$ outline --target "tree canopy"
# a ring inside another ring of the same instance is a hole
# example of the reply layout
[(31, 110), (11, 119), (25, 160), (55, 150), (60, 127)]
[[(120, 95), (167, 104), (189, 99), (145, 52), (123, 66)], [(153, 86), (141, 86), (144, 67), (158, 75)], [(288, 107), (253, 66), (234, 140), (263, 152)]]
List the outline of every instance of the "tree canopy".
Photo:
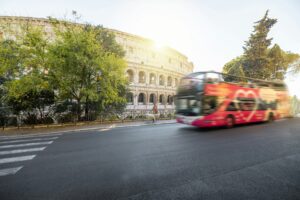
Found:
[(234, 75), (241, 76), (245, 76), (253, 78), (262, 79), (266, 79), (270, 80), (275, 79), (284, 79), (284, 75), (288, 68), (290, 64), (296, 61), (300, 56), (297, 54), (291, 52), (287, 52), (281, 49), (279, 45), (275, 44), (271, 47), (272, 38), (268, 38), (268, 34), (273, 26), (277, 23), (277, 19), (269, 18), (268, 16), (268, 12), (267, 10), (262, 19), (256, 22), (255, 21), (254, 29), (250, 36), (248, 41), (245, 42), (243, 55), (240, 56), (232, 60), (225, 64), (223, 68), (223, 72)]
[(113, 34), (101, 26), (93, 26), (86, 24), (71, 23), (66, 21), (59, 21), (51, 18), (50, 20), (55, 36), (51, 38), (45, 31), (43, 27), (31, 26), (33, 25), (20, 26), (21, 31), (13, 33), (11, 36), (0, 41), (0, 78), (1, 94), (4, 94), (1, 100), (0, 105), (12, 108), (15, 114), (26, 113), (31, 116), (34, 115), (38, 118), (43, 118), (47, 109), (49, 114), (49, 107), (58, 105), (66, 101), (71, 102), (76, 105), (75, 113), (78, 119), (81, 119), (83, 111), (87, 116), (92, 109), (94, 113), (98, 113), (108, 109), (122, 109), (126, 104), (126, 96), (127, 81), (124, 74), (126, 66), (126, 63), (123, 58), (125, 54), (124, 50), (118, 45)]

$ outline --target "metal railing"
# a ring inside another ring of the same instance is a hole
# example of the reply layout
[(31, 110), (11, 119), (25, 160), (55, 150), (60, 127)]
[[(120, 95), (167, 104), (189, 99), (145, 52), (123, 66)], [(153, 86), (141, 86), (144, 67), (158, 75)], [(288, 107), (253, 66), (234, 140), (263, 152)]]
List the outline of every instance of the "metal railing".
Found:
[[(61, 127), (83, 125), (103, 124), (112, 123), (119, 123), (141, 121), (150, 120), (149, 114), (152, 114), (152, 110), (139, 109), (131, 110), (128, 109), (122, 112), (118, 111), (98, 114), (92, 113), (86, 116), (83, 116), (79, 121), (77, 115), (73, 113), (60, 113), (60, 115), (52, 116), (48, 123), (26, 123), (25, 120), (27, 116), (23, 114), (17, 115), (12, 114), (4, 115), (0, 115), (0, 126), (2, 130), (9, 129), (32, 128), (30, 129), (46, 127), (48, 128), (55, 127)], [(156, 118), (162, 120), (171, 119), (175, 119), (175, 109), (159, 109), (158, 113)], [(62, 114), (64, 118), (62, 120)]]

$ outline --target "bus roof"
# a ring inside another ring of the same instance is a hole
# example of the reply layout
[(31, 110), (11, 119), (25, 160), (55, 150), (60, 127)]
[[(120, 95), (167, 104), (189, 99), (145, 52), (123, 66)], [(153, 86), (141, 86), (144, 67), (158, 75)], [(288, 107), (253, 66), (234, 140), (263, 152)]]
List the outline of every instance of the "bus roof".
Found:
[(284, 82), (280, 80), (272, 81), (268, 81), (260, 79), (256, 79), (247, 77), (231, 75), (214, 71), (201, 71), (199, 72), (194, 72), (190, 74), (187, 75), (187, 77), (188, 77), (195, 74), (199, 74), (204, 73), (202, 74), (211, 73), (215, 73), (226, 77), (230, 77), (234, 78), (230, 81), (226, 81), (225, 79), (225, 82), (229, 82), (235, 83), (240, 82), (244, 82), (246, 81), (254, 83), (262, 83), (271, 84), (275, 86), (276, 85), (284, 85), (285, 87), (285, 83)]

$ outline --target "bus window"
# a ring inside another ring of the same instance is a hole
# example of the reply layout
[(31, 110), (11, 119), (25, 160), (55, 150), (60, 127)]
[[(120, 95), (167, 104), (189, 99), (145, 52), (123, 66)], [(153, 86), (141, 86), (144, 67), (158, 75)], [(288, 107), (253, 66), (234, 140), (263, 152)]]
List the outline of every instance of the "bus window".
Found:
[(209, 83), (218, 83), (219, 81), (219, 74), (217, 73), (210, 72), (206, 73), (206, 82)]
[(237, 111), (238, 109), (236, 107), (234, 102), (231, 102), (228, 106), (226, 110), (227, 111)]
[(229, 82), (238, 83), (243, 82), (244, 78), (242, 77), (234, 76), (226, 74), (220, 74), (220, 80), (224, 82)]
[(239, 102), (239, 106), (242, 111), (251, 111), (255, 109), (255, 105), (256, 105), (255, 99), (240, 99)]
[(215, 96), (205, 96), (203, 102), (203, 114), (206, 115), (213, 113), (217, 107), (217, 97)]
[(187, 116), (199, 116), (201, 113), (201, 102), (195, 99), (192, 99), (186, 98), (184, 99), (176, 99), (175, 103), (176, 105), (176, 112), (177, 114), (181, 114)]
[(205, 77), (205, 73), (201, 72), (199, 73), (192, 73), (187, 76), (189, 78), (193, 78), (203, 80)]
[(273, 101), (270, 103), (269, 104), (269, 108), (273, 110), (276, 110), (277, 108), (277, 101), (275, 101), (277, 100)]
[(259, 99), (257, 110), (267, 110), (267, 106), (268, 107), (266, 103), (266, 102), (261, 99)]

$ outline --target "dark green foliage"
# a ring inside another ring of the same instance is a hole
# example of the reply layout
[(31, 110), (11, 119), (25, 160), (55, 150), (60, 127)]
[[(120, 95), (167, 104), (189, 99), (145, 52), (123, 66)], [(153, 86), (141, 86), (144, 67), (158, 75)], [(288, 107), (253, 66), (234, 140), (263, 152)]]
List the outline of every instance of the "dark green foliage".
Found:
[(277, 21), (277, 19), (273, 19), (268, 17), (268, 10), (262, 19), (256, 22), (255, 23), (254, 30), (250, 37), (248, 41), (246, 41), (244, 48), (243, 46), (244, 52), (244, 58), (245, 58), (243, 67), (245, 75), (249, 77), (261, 79), (270, 78), (272, 74), (271, 73), (271, 68), (268, 56), (268, 48), (271, 44), (272, 38), (267, 38), (269, 32), (271, 28)]
[(105, 52), (112, 53), (121, 58), (125, 56), (125, 52), (122, 47), (118, 44), (117, 43), (115, 39), (115, 35), (113, 33), (106, 29), (101, 26), (96, 26), (95, 29), (96, 34), (96, 38), (102, 45), (102, 47)]
[(248, 41), (245, 42), (244, 50), (244, 54), (236, 58), (225, 64), (223, 68), (223, 72), (233, 75), (240, 76), (244, 76), (259, 79), (269, 80), (276, 79), (284, 80), (284, 75), (288, 68), (290, 64), (297, 60), (300, 56), (297, 54), (292, 53), (283, 51), (278, 44), (273, 45), (273, 47), (269, 48), (272, 42), (272, 38), (268, 38), (268, 34), (273, 25), (277, 23), (277, 19), (273, 19), (268, 17), (268, 10), (262, 19), (256, 22), (255, 21), (254, 30), (251, 34)]
[[(115, 40), (114, 34), (101, 26), (94, 27), (90, 25), (76, 24), (65, 21), (59, 21), (49, 17), (55, 31), (55, 38), (49, 36), (42, 27), (34, 27), (27, 24), (20, 27), (20, 32), (16, 31), (13, 39), (8, 39), (0, 40), (0, 112), (0, 123), (5, 124), (6, 117), (25, 116), (24, 122), (29, 124), (44, 123), (52, 123), (55, 116), (60, 121), (88, 119), (88, 120), (95, 119), (101, 112), (121, 110), (126, 106), (126, 93), (127, 83), (124, 72), (126, 67), (126, 63), (123, 59), (125, 52)], [(4, 30), (14, 33), (8, 23)], [(85, 117), (81, 116), (84, 112)]]
[(245, 57), (242, 56), (238, 57), (225, 64), (223, 68), (223, 73), (224, 73), (236, 76), (245, 76), (243, 68), (244, 62), (244, 58)]
[[(49, 107), (53, 105), (55, 101), (54, 100), (54, 95), (53, 91), (49, 90), (47, 90), (37, 91), (33, 89), (17, 97), (11, 97), (13, 96), (8, 97), (7, 101), (7, 105), (13, 110), (14, 114), (18, 115), (21, 111), (26, 117), (26, 118), (24, 122), (28, 124), (48, 123), (53, 120), (51, 120), (49, 114)], [(47, 106), (47, 111), (46, 109)]]
[[(58, 90), (58, 97), (60, 100), (69, 99), (74, 99), (77, 104), (77, 117), (80, 121), (82, 114), (82, 108), (84, 105), (84, 110), (85, 118), (89, 118), (91, 110), (91, 105), (98, 103), (97, 113), (120, 104), (126, 102), (124, 91), (127, 83), (124, 74), (126, 64), (120, 56), (123, 56), (120, 47), (115, 42), (112, 35), (107, 33), (102, 34), (102, 29), (98, 27), (93, 27), (89, 25), (77, 26), (70, 24), (59, 24), (56, 29), (57, 41), (53, 43), (49, 49), (49, 79), (52, 86)], [(107, 36), (109, 41), (100, 39)], [(105, 45), (101, 42), (105, 41)], [(60, 28), (63, 25), (64, 29)]]

